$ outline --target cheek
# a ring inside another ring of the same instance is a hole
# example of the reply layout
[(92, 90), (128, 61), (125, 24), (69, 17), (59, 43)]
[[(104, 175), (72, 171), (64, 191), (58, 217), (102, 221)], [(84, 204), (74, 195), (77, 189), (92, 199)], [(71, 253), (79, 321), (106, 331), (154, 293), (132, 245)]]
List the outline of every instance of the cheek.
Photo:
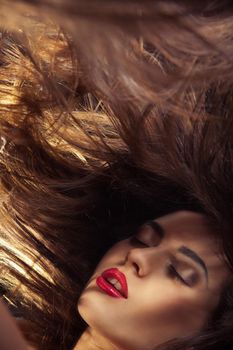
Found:
[[(172, 339), (191, 335), (201, 330), (205, 324), (208, 314), (204, 307), (204, 302), (198, 297), (187, 295), (186, 291), (182, 295), (182, 290), (173, 288), (166, 285), (164, 289), (158, 289), (152, 294), (145, 294), (142, 299), (139, 297), (133, 301), (126, 313), (132, 316), (129, 320), (131, 330), (127, 329), (129, 333), (134, 334), (137, 343), (143, 341), (141, 345), (149, 348), (150, 343), (157, 345)], [(165, 292), (168, 290), (172, 291), (172, 293)]]
[(188, 300), (184, 298), (177, 296), (177, 298), (173, 300), (166, 301), (159, 311), (160, 316), (159, 319), (162, 325), (166, 325), (166, 329), (167, 333), (174, 334), (174, 336), (181, 336), (198, 331), (202, 328), (204, 323), (206, 319), (206, 313), (203, 307), (202, 303), (200, 303), (195, 300)]

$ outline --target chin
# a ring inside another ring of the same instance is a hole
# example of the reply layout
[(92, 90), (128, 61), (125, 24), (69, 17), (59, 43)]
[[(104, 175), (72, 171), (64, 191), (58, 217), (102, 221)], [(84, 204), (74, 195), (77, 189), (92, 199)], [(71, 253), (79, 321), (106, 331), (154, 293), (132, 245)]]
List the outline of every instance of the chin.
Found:
[(99, 299), (96, 291), (92, 290), (84, 290), (84, 291), (81, 295), (78, 301), (77, 308), (78, 311), (80, 315), (87, 324), (91, 327), (95, 327), (99, 325), (105, 318), (106, 320), (106, 312), (104, 312), (103, 307), (103, 303)]
[(85, 296), (85, 292), (84, 294), (83, 292), (79, 299), (77, 304), (77, 308), (78, 312), (83, 319), (88, 325), (89, 323), (87, 319), (89, 318), (88, 315), (90, 312), (91, 305), (90, 304), (89, 298)]
[[(87, 290), (81, 296), (78, 302), (77, 307), (79, 313), (82, 318), (87, 324), (87, 325), (117, 348), (121, 349), (134, 350), (140, 350), (143, 348), (131, 344), (131, 342), (126, 342), (124, 338), (121, 335), (121, 330), (114, 326), (117, 324), (114, 313), (109, 312), (109, 308), (105, 304), (101, 298), (94, 294), (96, 292)], [(146, 350), (149, 348), (144, 348)]]

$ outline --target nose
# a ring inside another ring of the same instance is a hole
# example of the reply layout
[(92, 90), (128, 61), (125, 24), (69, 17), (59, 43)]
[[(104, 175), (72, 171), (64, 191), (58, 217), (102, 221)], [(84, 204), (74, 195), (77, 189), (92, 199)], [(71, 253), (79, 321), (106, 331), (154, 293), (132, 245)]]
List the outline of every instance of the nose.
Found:
[(130, 250), (129, 251), (126, 257), (126, 265), (127, 265), (134, 269), (135, 273), (140, 277), (144, 277), (151, 273), (151, 271), (155, 272), (155, 269), (159, 267), (161, 258), (161, 254), (157, 251), (156, 253), (155, 250), (159, 248), (152, 247), (148, 247), (146, 248), (134, 248)]

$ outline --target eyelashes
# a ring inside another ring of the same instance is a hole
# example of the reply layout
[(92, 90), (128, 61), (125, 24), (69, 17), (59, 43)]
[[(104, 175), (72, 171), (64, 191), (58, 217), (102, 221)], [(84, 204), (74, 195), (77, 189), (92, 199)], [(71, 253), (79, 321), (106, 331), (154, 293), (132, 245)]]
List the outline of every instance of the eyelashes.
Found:
[(130, 239), (130, 243), (133, 245), (138, 245), (146, 247), (150, 246), (149, 245), (145, 243), (141, 240), (138, 239), (137, 236), (132, 236)]
[(167, 267), (167, 271), (169, 276), (173, 278), (178, 280), (179, 281), (183, 284), (184, 284), (189, 287), (191, 287), (187, 281), (180, 275), (172, 264), (169, 264)]

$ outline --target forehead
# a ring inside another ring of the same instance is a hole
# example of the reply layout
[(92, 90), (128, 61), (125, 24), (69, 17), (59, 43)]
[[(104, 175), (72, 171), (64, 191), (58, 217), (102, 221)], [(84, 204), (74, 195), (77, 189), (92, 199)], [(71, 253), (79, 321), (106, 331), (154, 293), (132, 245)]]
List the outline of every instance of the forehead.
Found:
[(164, 231), (166, 238), (183, 239), (190, 241), (197, 242), (202, 241), (212, 245), (216, 244), (216, 236), (208, 223), (207, 218), (203, 215), (198, 213), (186, 211), (180, 211), (155, 219), (162, 227)]

